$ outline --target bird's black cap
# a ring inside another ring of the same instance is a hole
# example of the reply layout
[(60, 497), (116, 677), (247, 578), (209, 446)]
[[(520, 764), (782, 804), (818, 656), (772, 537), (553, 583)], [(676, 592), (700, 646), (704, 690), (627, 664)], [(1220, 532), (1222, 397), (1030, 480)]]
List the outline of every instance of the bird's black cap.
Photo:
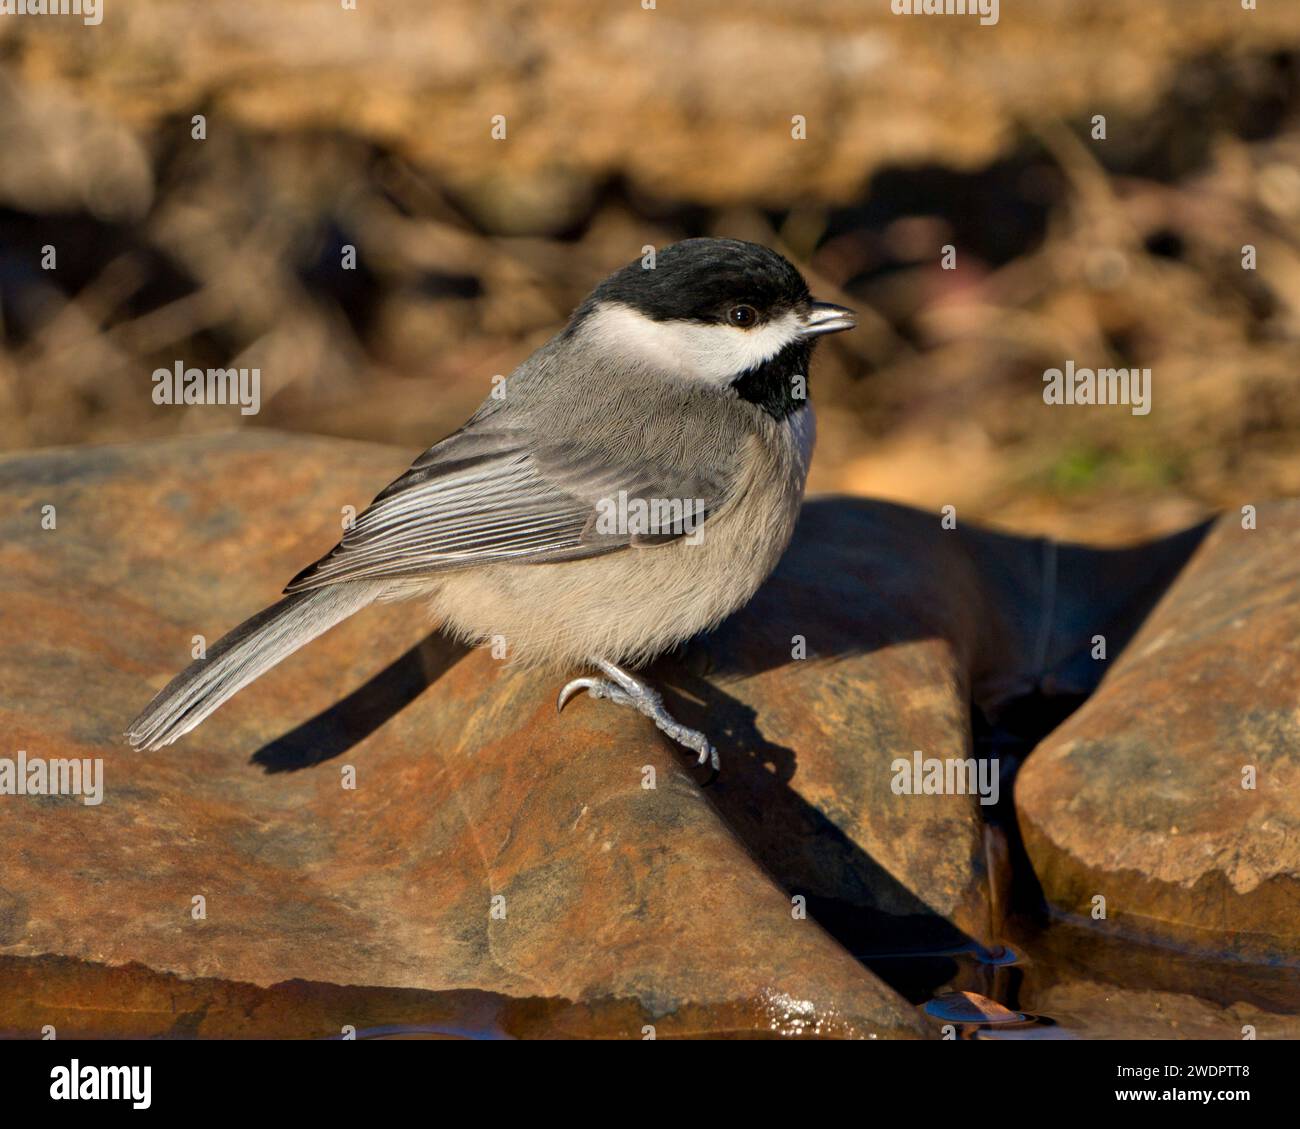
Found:
[(669, 245), (656, 253), (653, 269), (644, 266), (641, 258), (633, 261), (599, 284), (575, 314), (575, 324), (599, 302), (617, 302), (635, 309), (655, 321), (686, 320), (725, 322), (728, 310), (739, 304), (751, 305), (764, 319), (810, 302), (809, 288), (799, 271), (780, 254), (762, 245), (734, 239), (694, 238)]

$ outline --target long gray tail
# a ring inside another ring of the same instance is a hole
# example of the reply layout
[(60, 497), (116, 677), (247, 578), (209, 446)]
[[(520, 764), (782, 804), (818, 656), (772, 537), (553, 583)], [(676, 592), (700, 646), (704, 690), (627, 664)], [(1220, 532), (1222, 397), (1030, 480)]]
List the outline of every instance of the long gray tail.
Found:
[(354, 581), (290, 594), (238, 626), (210, 647), (205, 658), (194, 661), (161, 690), (130, 726), (126, 735), (132, 747), (143, 751), (167, 746), (198, 725), (230, 697), (302, 646), (373, 601), (382, 590), (382, 585)]

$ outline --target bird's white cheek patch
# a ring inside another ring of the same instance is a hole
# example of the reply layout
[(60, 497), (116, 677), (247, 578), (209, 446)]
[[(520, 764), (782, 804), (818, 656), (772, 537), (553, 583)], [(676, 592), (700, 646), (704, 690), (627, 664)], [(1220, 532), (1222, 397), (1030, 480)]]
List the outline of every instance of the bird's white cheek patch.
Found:
[(748, 330), (724, 324), (702, 324), (685, 321), (655, 321), (624, 305), (609, 302), (599, 307), (589, 318), (586, 329), (602, 352), (633, 366), (643, 366), (708, 383), (724, 384), (776, 355), (799, 336), (799, 322), (793, 311), (765, 324)]

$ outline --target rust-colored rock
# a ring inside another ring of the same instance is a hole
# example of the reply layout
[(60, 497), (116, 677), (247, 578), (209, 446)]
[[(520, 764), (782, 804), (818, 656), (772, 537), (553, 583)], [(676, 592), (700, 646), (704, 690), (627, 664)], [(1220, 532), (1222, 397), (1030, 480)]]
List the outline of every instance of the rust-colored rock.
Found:
[(806, 896), (811, 911), (857, 953), (992, 942), (982, 853), (983, 819), (976, 796), (895, 794), (893, 762), (921, 750), (927, 758), (969, 758), (969, 674), (984, 608), (977, 571), (956, 537), (943, 533), (936, 516), (852, 499), (819, 499), (806, 504), (794, 543), (772, 578), (745, 611), (693, 646), (680, 663), (662, 662), (654, 673), (663, 681), (700, 698), (706, 707), (695, 713), (684, 700), (679, 714), (709, 728), (723, 756), (724, 772), (709, 797), (735, 832), (787, 890)]
[(1300, 501), (1259, 506), (1256, 529), (1245, 529), (1240, 514), (1223, 516), (1092, 698), (1030, 756), (1016, 784), (1016, 802), (1025, 844), (1047, 899), (1058, 911), (1092, 921), (1094, 898), (1105, 897), (1105, 917), (1091, 922), (1098, 929), (1240, 957), (1300, 962)]
[[(71, 797), (0, 797), (0, 836), (6, 854), (0, 903), (0, 953), (33, 959), (49, 954), (83, 963), (88, 993), (106, 983), (93, 966), (136, 964), (157, 973), (266, 987), (294, 978), (328, 985), (491, 993), (494, 999), (535, 1000), (556, 1021), (526, 1030), (640, 1037), (647, 1023), (663, 1035), (742, 1031), (849, 1036), (924, 1035), (918, 1015), (811, 920), (792, 914), (791, 897), (756, 866), (672, 748), (638, 718), (585, 698), (557, 718), (554, 686), (437, 640), (412, 606), (387, 606), (343, 625), (244, 692), (182, 744), (154, 754), (132, 753), (117, 736), (134, 709), (187, 659), (195, 632), (211, 639), (271, 597), (286, 576), (336, 535), (341, 506), (361, 504), (408, 460), (405, 453), (360, 445), (265, 435), (50, 453), (0, 462), (3, 507), (0, 723), (11, 755), (103, 757), (106, 794), (98, 807)], [(383, 1026), (383, 1015), (335, 992), (339, 1007), (303, 1009), (297, 1034), (334, 1034), (345, 1024)], [(39, 1018), (40, 1007), (15, 993), (2, 1028)], [(40, 526), (45, 504), (56, 506), (56, 528)], [(206, 899), (206, 918), (191, 915), (194, 897)], [(343, 788), (343, 770), (356, 769), (356, 789)]]
[[(707, 729), (723, 753), (722, 779), (704, 790), (685, 759), (640, 717), (583, 697), (555, 716), (556, 685), (440, 639), (414, 604), (368, 608), (247, 689), (177, 747), (133, 754), (118, 737), (129, 718), (189, 657), (196, 633), (212, 639), (274, 597), (285, 579), (335, 541), (344, 506), (360, 506), (410, 460), (407, 451), (254, 432), (133, 447), (57, 451), (0, 460), (4, 521), (0, 552), (0, 717), (11, 756), (104, 758), (105, 802), (88, 807), (74, 798), (0, 797), (0, 836), (8, 855), (0, 888), (0, 946), (10, 1006), (0, 1030), (26, 1029), (43, 1006), (25, 987), (41, 980), (26, 961), (56, 959), (63, 997), (83, 979), (87, 994), (139, 992), (149, 1034), (180, 1030), (155, 1008), (180, 979), (199, 1034), (333, 1034), (341, 1027), (410, 1026), (421, 1007), (445, 1026), (463, 1006), (465, 1027), (528, 1034), (753, 1033), (913, 1036), (928, 1033), (915, 1011), (856, 959), (865, 955), (999, 943), (1004, 892), (991, 893), (986, 860), (1001, 857), (978, 795), (896, 793), (897, 760), (971, 757), (970, 698), (988, 712), (1044, 681), (1083, 692), (1096, 674), (1078, 663), (1082, 627), (1101, 621), (1118, 647), (1195, 541), (1194, 534), (1119, 554), (942, 527), (939, 516), (851, 498), (811, 500), (785, 560), (747, 609), (652, 670), (681, 720)], [(250, 1027), (231, 1000), (266, 991), (247, 1006), (276, 1021)], [(1112, 589), (1099, 594), (1091, 578), (1109, 567)]]

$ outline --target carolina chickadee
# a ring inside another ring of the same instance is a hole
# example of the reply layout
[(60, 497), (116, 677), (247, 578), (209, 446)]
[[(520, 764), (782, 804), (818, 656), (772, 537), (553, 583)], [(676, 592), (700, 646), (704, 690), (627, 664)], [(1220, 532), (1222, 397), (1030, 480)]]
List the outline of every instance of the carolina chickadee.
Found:
[(472, 644), (503, 636), (511, 659), (536, 666), (593, 669), (560, 690), (559, 709), (579, 690), (641, 711), (670, 737), (718, 767), (717, 753), (703, 734), (677, 723), (656, 691), (629, 671), (719, 621), (746, 603), (774, 567), (790, 540), (802, 496), (815, 433), (805, 382), (815, 339), (856, 325), (851, 310), (812, 300), (801, 273), (782, 256), (760, 245), (728, 239), (691, 239), (663, 249), (649, 270), (637, 259), (603, 281), (575, 311), (565, 328), (521, 364), (461, 429), (432, 447), (375, 499), (332, 551), (292, 579), (282, 599), (237, 627), (168, 684), (132, 723), (126, 737), (138, 750), (166, 746), (195, 727), (232, 695), (304, 644), (375, 600), (424, 598), (443, 629)]

